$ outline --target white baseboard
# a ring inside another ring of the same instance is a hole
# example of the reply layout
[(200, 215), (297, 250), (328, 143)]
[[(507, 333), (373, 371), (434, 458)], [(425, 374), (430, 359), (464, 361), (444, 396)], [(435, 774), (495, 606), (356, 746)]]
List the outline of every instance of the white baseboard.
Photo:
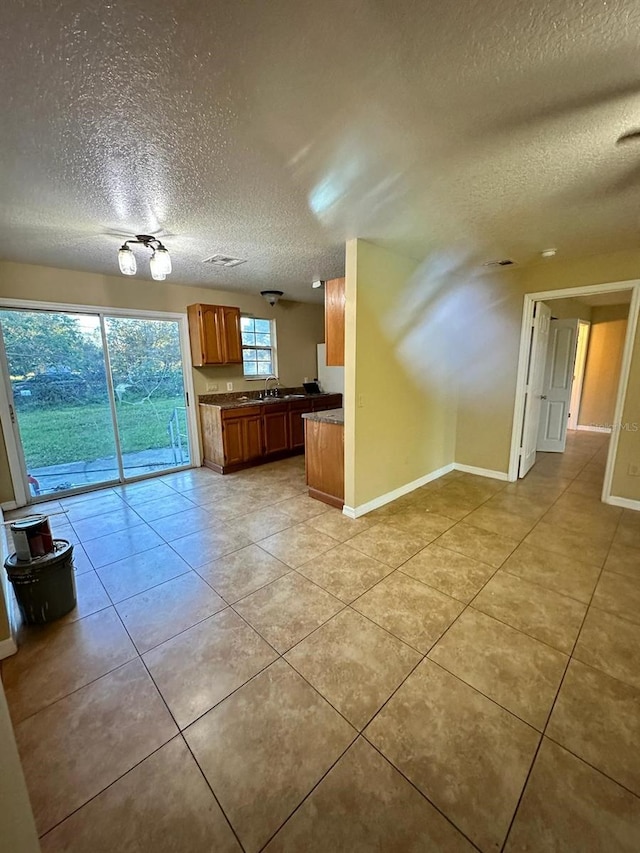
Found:
[(594, 426), (584, 425), (579, 425), (575, 428), (580, 431), (585, 431), (610, 434), (612, 432), (611, 428)]
[(508, 481), (508, 474), (504, 472), (456, 463), (453, 466), (454, 470), (470, 474), (494, 479), (502, 481)]
[(364, 504), (355, 507), (343, 506), (343, 514), (348, 517), (353, 519), (357, 518), (383, 506), (448, 473), (455, 469), (452, 463), (378, 497)]
[(17, 509), (18, 505), (16, 501), (8, 501), (0, 504), (1, 511), (7, 511)]
[(610, 496), (605, 501), (605, 503), (615, 506), (637, 511), (640, 511), (640, 500), (635, 500), (622, 497)]

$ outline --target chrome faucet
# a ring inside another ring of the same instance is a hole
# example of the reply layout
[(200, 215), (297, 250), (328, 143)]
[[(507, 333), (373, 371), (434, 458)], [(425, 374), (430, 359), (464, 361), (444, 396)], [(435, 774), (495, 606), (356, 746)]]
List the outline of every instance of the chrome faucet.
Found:
[(268, 382), (272, 379), (279, 383), (279, 380), (277, 376), (273, 375), (270, 375), (266, 377), (265, 382), (264, 395), (265, 399), (269, 395), (267, 390)]

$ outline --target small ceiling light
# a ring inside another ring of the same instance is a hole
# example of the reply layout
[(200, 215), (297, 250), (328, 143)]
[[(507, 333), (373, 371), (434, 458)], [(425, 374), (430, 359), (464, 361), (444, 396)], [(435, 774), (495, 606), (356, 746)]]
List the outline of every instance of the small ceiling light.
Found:
[(312, 283), (312, 287), (313, 289), (317, 289), (321, 288), (324, 284), (324, 280), (314, 280)]
[(550, 249), (546, 249), (541, 252), (541, 256), (544, 258), (548, 258), (552, 257), (556, 255), (557, 249), (553, 248), (548, 248)]
[(265, 299), (272, 307), (276, 305), (280, 298), (284, 295), (282, 291), (274, 290), (265, 290), (260, 293)]
[(126, 243), (119, 249), (118, 256), (118, 260), (120, 272), (124, 275), (135, 275), (137, 268), (136, 258), (133, 252)]
[(160, 281), (165, 280), (166, 276), (171, 273), (172, 267), (170, 255), (168, 251), (158, 239), (150, 235), (136, 235), (135, 238), (128, 239), (119, 250), (118, 259), (120, 271), (125, 275), (134, 275), (138, 269), (135, 256), (129, 245), (130, 243), (143, 245), (153, 253), (150, 259), (150, 271), (153, 279)]

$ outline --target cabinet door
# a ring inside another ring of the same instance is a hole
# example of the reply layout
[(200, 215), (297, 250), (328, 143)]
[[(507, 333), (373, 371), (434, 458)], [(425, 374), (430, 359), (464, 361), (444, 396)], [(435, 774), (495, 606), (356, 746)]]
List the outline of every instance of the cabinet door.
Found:
[(304, 421), (302, 417), (303, 409), (297, 410), (292, 409), (289, 414), (289, 449), (298, 449), (304, 447)]
[(220, 308), (222, 320), (222, 332), (224, 347), (225, 363), (242, 363), (242, 351), (240, 325), (240, 310), (235, 307), (230, 307), (224, 306)]
[(269, 454), (284, 451), (288, 449), (288, 415), (286, 407), (282, 407), (282, 411), (272, 412), (267, 406), (267, 410), (264, 415), (264, 439), (265, 453)]
[(249, 416), (242, 419), (243, 425), (243, 450), (244, 456), (243, 461), (249, 461), (263, 456), (262, 435), (262, 417), (258, 415), (255, 416)]
[(245, 444), (244, 435), (245, 429), (244, 424), (245, 418), (240, 417), (223, 420), (224, 465), (230, 465), (237, 464), (245, 461)]
[(200, 318), (200, 329), (202, 349), (204, 357), (204, 364), (220, 364), (224, 363), (224, 354), (221, 324), (222, 317), (218, 306), (203, 305), (199, 306)]
[(327, 366), (344, 366), (345, 305), (345, 278), (325, 281), (325, 326), (326, 360)]

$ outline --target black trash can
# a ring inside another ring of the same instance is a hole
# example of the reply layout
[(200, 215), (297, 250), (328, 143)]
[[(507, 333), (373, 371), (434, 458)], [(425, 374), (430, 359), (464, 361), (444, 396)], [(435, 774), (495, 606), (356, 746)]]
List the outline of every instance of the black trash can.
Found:
[(28, 561), (18, 560), (15, 553), (6, 559), (4, 565), (13, 588), (23, 621), (29, 624), (45, 624), (53, 621), (70, 612), (76, 605), (76, 592), (73, 562), (73, 545), (66, 540), (56, 539), (52, 552)]

